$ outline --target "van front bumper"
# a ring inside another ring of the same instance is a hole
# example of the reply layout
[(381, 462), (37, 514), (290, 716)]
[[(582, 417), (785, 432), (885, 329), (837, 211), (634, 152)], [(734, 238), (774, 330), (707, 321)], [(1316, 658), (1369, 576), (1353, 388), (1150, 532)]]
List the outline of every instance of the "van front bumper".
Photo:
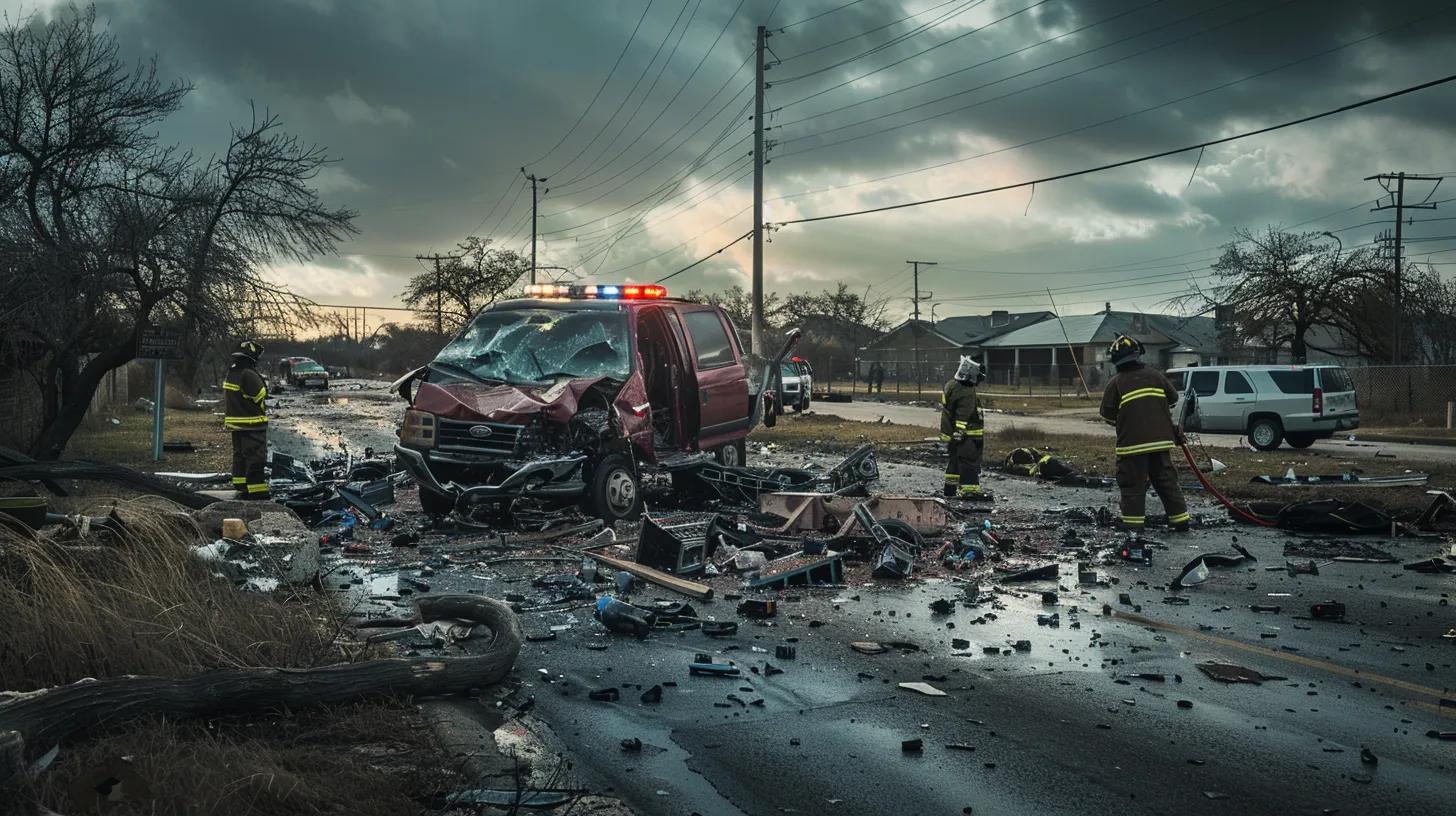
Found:
[(521, 464), (498, 482), (483, 484), (463, 484), (437, 478), (425, 452), (395, 444), (394, 449), (399, 461), (418, 483), (420, 488), (452, 500), (455, 506), (502, 501), (525, 497), (562, 500), (576, 499), (585, 493), (586, 487), (582, 474), (587, 457), (583, 455), (537, 460)]

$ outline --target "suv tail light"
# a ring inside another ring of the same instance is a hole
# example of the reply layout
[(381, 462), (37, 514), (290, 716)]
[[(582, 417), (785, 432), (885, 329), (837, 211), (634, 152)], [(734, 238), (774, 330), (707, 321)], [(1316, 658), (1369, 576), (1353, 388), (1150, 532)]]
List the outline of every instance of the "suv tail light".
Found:
[(1313, 391), (1312, 400), (1312, 412), (1318, 415), (1323, 415), (1323, 392), (1321, 388), (1316, 387)]
[(399, 436), (402, 445), (419, 448), (430, 448), (434, 446), (436, 435), (436, 420), (435, 416), (427, 412), (410, 409), (405, 412), (403, 424)]

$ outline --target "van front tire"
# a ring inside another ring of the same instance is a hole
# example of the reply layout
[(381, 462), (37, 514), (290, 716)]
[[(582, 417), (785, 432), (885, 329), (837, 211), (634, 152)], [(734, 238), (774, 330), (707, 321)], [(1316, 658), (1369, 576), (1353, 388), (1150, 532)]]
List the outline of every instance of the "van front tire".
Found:
[(642, 513), (642, 503), (640, 479), (635, 465), (627, 455), (613, 454), (605, 457), (592, 468), (584, 507), (588, 512), (610, 524), (619, 520), (636, 519)]

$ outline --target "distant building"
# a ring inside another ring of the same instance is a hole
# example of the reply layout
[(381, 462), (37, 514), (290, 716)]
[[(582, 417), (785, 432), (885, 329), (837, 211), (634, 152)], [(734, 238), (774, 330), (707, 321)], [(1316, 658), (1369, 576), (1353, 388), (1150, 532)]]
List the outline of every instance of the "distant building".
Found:
[(949, 317), (935, 322), (908, 320), (896, 326), (863, 348), (859, 356), (859, 376), (864, 376), (876, 361), (885, 368), (887, 379), (914, 379), (914, 365), (918, 358), (922, 379), (934, 382), (942, 381), (963, 355), (979, 357), (985, 342), (1022, 327), (1034, 324), (1051, 316), (1050, 312), (1013, 313), (1006, 311), (995, 311), (990, 314)]
[(1159, 368), (1216, 364), (1226, 361), (1214, 317), (1180, 316), (1113, 311), (1109, 309), (1092, 315), (1053, 316), (983, 341), (989, 382), (1006, 385), (1052, 385), (1058, 383), (1077, 386), (1084, 377), (1092, 390), (1101, 386), (1113, 372), (1105, 353), (1112, 340), (1123, 334), (1139, 339), (1147, 349), (1146, 362)]

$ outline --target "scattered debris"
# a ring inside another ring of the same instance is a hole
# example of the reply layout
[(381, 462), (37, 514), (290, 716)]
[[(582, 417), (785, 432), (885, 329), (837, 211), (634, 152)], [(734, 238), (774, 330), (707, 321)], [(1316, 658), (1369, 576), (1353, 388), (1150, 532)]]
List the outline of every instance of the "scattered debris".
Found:
[(1259, 684), (1268, 681), (1286, 680), (1286, 677), (1263, 674), (1255, 670), (1233, 664), (1217, 662), (1196, 663), (1197, 668), (1210, 678), (1219, 682)]
[(903, 682), (898, 684), (899, 688), (917, 692), (926, 696), (937, 697), (948, 696), (945, 692), (927, 683), (921, 682)]

